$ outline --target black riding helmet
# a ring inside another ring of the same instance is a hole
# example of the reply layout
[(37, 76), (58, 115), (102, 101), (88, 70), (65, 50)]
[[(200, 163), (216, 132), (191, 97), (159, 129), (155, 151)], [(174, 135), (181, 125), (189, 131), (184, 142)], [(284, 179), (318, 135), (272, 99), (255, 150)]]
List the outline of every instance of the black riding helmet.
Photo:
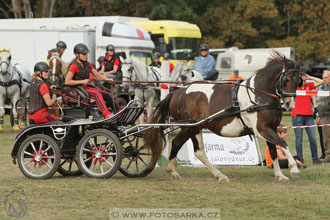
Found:
[(100, 63), (102, 63), (104, 61), (105, 57), (106, 56), (101, 56), (96, 60)]
[(200, 50), (209, 50), (209, 48), (208, 44), (201, 44), (200, 46)]
[(88, 47), (84, 44), (82, 43), (78, 43), (80, 44), (75, 45), (74, 49), (74, 53), (82, 54), (86, 54), (90, 52), (89, 51)]
[(35, 64), (34, 68), (34, 72), (41, 71), (49, 71), (50, 69), (49, 65), (45, 62), (39, 62)]
[(106, 46), (106, 51), (115, 51), (115, 46), (111, 44), (110, 44)]
[(154, 59), (156, 58), (160, 58), (161, 56), (159, 52), (155, 52), (153, 55)]
[(56, 44), (56, 47), (58, 47), (66, 49), (67, 47), (66, 43), (62, 41), (58, 41)]

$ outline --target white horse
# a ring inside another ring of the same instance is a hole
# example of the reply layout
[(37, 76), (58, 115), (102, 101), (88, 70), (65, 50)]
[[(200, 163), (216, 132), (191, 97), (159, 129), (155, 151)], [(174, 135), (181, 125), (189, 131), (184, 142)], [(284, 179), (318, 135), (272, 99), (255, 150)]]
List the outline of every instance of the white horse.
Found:
[(4, 129), (4, 120), (5, 108), (4, 110), (6, 100), (9, 99), (11, 100), (12, 107), (14, 118), (14, 124), (13, 129), (18, 130), (24, 126), (23, 123), (18, 121), (17, 112), (15, 108), (15, 104), (19, 98), (26, 98), (28, 94), (30, 83), (31, 74), (27, 68), (19, 64), (11, 65), (11, 56), (10, 49), (0, 49), (0, 131)]
[[(144, 63), (137, 59), (133, 58), (127, 58), (125, 61), (121, 56), (120, 58), (122, 67), (121, 68), (123, 75), (123, 81), (161, 81), (161, 72), (160, 68), (147, 66)], [(147, 108), (147, 118), (143, 113), (140, 117), (140, 122), (143, 123), (146, 121), (145, 119), (146, 117), (148, 122), (148, 116), (150, 116), (152, 112), (154, 107), (159, 103), (160, 99), (159, 95), (157, 93), (156, 89), (157, 83), (137, 83), (123, 82), (123, 87), (126, 89), (134, 90), (135, 98), (143, 103)]]
[(201, 74), (197, 71), (190, 68), (189, 69), (190, 63), (189, 61), (188, 65), (186, 65), (181, 62), (178, 62), (172, 72), (170, 77), (170, 81), (181, 82), (183, 83), (195, 81), (203, 81), (203, 78)]

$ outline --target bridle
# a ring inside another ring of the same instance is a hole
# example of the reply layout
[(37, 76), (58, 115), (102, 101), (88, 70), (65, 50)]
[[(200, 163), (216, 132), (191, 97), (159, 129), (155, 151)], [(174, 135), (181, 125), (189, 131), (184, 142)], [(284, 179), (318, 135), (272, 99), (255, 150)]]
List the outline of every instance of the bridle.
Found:
[(294, 84), (295, 88), (298, 86), (299, 82), (299, 71), (296, 66), (294, 63), (294, 68), (292, 69), (286, 69), (284, 65), (283, 68), (280, 74), (279, 80), (277, 81), (276, 86), (276, 95), (280, 97), (280, 98), (291, 97), (295, 97), (296, 95), (296, 93), (288, 93), (284, 91), (284, 87), (286, 86), (287, 82), (287, 73), (296, 73), (294, 77)]
[(129, 77), (124, 75), (123, 73), (123, 80), (126, 79), (129, 81), (134, 81), (136, 77), (136, 73), (137, 71), (134, 66), (133, 64), (129, 63), (122, 63), (129, 66), (128, 72), (130, 72), (130, 73)]

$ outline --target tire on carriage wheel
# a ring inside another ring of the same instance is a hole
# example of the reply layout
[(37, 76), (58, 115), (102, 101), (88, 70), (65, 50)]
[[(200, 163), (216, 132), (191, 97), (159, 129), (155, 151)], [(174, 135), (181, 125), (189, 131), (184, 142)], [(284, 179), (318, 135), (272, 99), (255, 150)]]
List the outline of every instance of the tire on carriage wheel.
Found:
[(103, 129), (95, 129), (83, 136), (78, 145), (76, 149), (77, 160), (77, 164), (80, 170), (89, 177), (96, 178), (108, 178), (114, 175), (120, 167), (122, 158), (122, 149), (121, 145), (117, 136), (110, 131)]
[(117, 99), (116, 97), (116, 101), (121, 109), (125, 107), (128, 103), (126, 99), (122, 97), (118, 97)]
[(21, 145), (18, 151), (18, 156), (17, 154), (19, 168), (23, 174), (27, 177), (35, 179), (47, 179), (53, 176), (57, 170), (60, 164), (60, 158), (61, 158), (59, 146), (57, 144), (52, 138), (47, 135), (41, 134), (34, 134), (36, 135), (29, 136)]
[(139, 178), (147, 176), (149, 174), (153, 171), (154, 167), (149, 169), (149, 165), (152, 159), (151, 150), (146, 148), (144, 142), (142, 135), (143, 134), (137, 134), (137, 135), (126, 138), (124, 142), (123, 149), (123, 156), (122, 163), (119, 170), (121, 173), (127, 177), (132, 178)]

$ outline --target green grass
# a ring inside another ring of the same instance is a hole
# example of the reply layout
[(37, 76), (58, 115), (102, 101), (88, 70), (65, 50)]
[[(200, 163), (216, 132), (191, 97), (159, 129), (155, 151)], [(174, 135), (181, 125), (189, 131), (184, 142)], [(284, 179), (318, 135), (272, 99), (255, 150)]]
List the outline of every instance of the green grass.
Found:
[[(308, 169), (301, 170), (302, 179), (291, 179), (291, 183), (280, 183), (275, 179), (273, 170), (263, 167), (222, 167), (221, 171), (230, 178), (230, 182), (226, 184), (217, 182), (206, 168), (177, 167), (178, 172), (183, 176), (182, 180), (170, 179), (164, 168), (157, 168), (147, 177), (140, 179), (129, 179), (118, 173), (110, 179), (92, 179), (85, 176), (79, 177), (65, 178), (58, 174), (48, 180), (32, 180), (24, 177), (19, 170), (17, 165), (12, 164), (10, 155), (12, 144), (17, 133), (11, 130), (7, 123), (6, 130), (0, 133), (0, 212), (0, 219), (12, 219), (5, 212), (3, 201), (6, 195), (15, 190), (24, 190), (29, 200), (27, 214), (21, 219), (63, 219), (67, 220), (74, 219), (109, 219), (109, 208), (219, 208), (221, 212), (221, 219), (328, 219), (330, 210), (330, 177), (329, 172), (330, 164), (312, 165), (308, 141), (304, 139), (304, 156)], [(289, 129), (288, 142), (293, 155), (295, 155), (293, 130)], [(284, 125), (292, 125), (290, 116), (285, 116), (283, 121)], [(261, 153), (265, 152), (265, 142), (259, 138)], [(283, 170), (284, 175), (289, 176), (289, 170)]]

